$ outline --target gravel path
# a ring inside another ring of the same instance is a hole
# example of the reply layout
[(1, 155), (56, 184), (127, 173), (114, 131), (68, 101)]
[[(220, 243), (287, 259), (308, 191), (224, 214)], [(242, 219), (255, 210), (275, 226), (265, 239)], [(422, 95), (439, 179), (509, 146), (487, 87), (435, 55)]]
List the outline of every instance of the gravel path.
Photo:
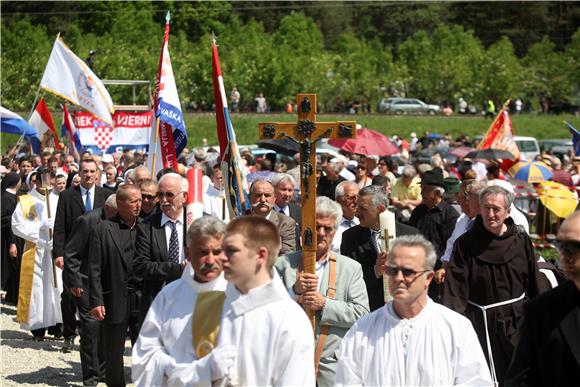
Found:
[[(44, 342), (36, 342), (32, 340), (32, 333), (22, 330), (16, 320), (16, 307), (4, 304), (1, 307), (0, 334), (0, 386), (82, 386), (82, 377), (80, 359), (78, 348), (79, 341), (78, 336), (75, 342), (75, 350), (66, 354), (60, 351), (63, 341), (55, 339), (47, 335)], [(130, 381), (130, 368), (131, 364), (130, 349), (130, 341), (126, 341), (124, 362), (126, 382)], [(103, 382), (98, 386), (106, 386)]]

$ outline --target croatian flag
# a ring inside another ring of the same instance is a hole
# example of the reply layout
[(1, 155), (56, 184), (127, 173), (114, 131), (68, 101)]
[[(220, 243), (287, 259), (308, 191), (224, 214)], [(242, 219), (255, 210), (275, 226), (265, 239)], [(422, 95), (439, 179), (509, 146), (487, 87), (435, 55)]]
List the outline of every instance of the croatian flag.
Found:
[(37, 129), (37, 136), (40, 142), (41, 147), (50, 146), (54, 144), (54, 148), (58, 150), (62, 149), (58, 139), (58, 137), (52, 116), (43, 98), (41, 98), (32, 115), (29, 120), (30, 125)]
[(14, 134), (24, 136), (31, 144), (36, 155), (40, 153), (40, 143), (36, 129), (30, 125), (27, 121), (17, 114), (1, 106), (0, 107), (0, 132)]
[(61, 130), (61, 137), (67, 137), (67, 142), (70, 154), (74, 156), (77, 155), (82, 146), (79, 134), (73, 120), (68, 111), (66, 102), (63, 107), (63, 118)]
[(103, 83), (85, 63), (77, 56), (66, 45), (59, 36), (57, 36), (40, 84), (42, 88), (76, 105), (80, 106), (101, 120), (106, 122), (111, 125), (113, 124), (111, 115), (114, 111), (113, 103), (109, 94)]
[(151, 133), (148, 162), (149, 168), (154, 174), (164, 168), (172, 168), (178, 172), (177, 158), (181, 153), (187, 144), (187, 134), (183, 115), (173, 73), (168, 47), (168, 40), (170, 28), (169, 20), (171, 15), (167, 12), (164, 38), (159, 63), (155, 97), (154, 104), (154, 112), (157, 119)]
[(237, 146), (234, 129), (231, 123), (230, 119), (225, 90), (220, 65), (217, 47), (214, 40), (212, 43), (212, 57), (213, 79), (216, 114), (217, 129), (220, 146), (221, 167), (225, 180), (229, 213), (231, 219), (244, 214), (250, 207), (247, 192), (247, 185), (246, 176), (242, 173), (240, 168), (243, 164)]

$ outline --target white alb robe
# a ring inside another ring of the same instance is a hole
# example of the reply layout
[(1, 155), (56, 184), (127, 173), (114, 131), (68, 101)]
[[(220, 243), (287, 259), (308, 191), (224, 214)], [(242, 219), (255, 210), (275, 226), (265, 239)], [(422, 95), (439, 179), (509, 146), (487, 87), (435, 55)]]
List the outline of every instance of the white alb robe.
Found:
[[(315, 386), (314, 361), (314, 341), (312, 328), (306, 314), (290, 297), (276, 271), (272, 270), (272, 281), (265, 285), (251, 290), (248, 294), (242, 296), (231, 283), (227, 287), (218, 341), (218, 345), (233, 345), (237, 350), (235, 373), (230, 380), (237, 385), (246, 386)], [(210, 366), (204, 361), (207, 356), (188, 365), (179, 364), (172, 369), (172, 385), (211, 385)], [(226, 385), (228, 381), (216, 381), (216, 385)]]
[(192, 266), (187, 264), (180, 279), (175, 281), (164, 287), (154, 300), (147, 314), (140, 331), (139, 337), (132, 350), (132, 380), (138, 386), (166, 386), (168, 379), (166, 375), (174, 367), (178, 364), (188, 365), (199, 359), (194, 352), (192, 334), (192, 317), (199, 293), (210, 291), (225, 291), (227, 282), (222, 275), (207, 283), (201, 283), (194, 280)]
[(491, 386), (492, 382), (490, 372), (476, 334), (469, 320), (457, 313), (429, 299), (427, 304), (417, 316), (411, 319), (400, 319), (393, 309), (392, 302), (357, 321), (343, 339), (337, 369), (337, 386), (367, 385), (372, 386), (447, 386), (454, 385), (477, 386)]
[[(45, 197), (33, 189), (30, 193), (34, 201), (34, 205), (37, 216), (34, 220), (24, 218), (21, 205), (19, 202), (12, 216), (12, 230), (15, 235), (26, 240), (36, 244), (36, 250), (34, 268), (32, 275), (32, 286), (29, 307), (29, 315), (28, 322), (20, 324), (22, 329), (31, 330), (50, 327), (62, 322), (62, 316), (60, 300), (63, 289), (62, 270), (56, 267), (56, 288), (53, 282), (52, 241), (49, 237), (49, 230), (40, 228), (42, 221), (48, 218)], [(49, 197), (51, 216), (54, 219), (58, 202), (58, 196), (51, 193)]]

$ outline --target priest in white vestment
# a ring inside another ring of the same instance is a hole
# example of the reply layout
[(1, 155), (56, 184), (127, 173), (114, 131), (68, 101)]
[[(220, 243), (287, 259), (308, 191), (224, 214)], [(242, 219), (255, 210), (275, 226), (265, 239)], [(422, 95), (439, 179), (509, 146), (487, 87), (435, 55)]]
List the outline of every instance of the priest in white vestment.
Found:
[[(52, 189), (52, 176), (47, 169), (41, 168), (37, 175), (37, 186), (28, 193), (19, 197), (19, 202), (12, 216), (12, 230), (14, 234), (26, 241), (21, 265), (19, 295), (17, 311), (17, 319), (23, 329), (31, 330), (37, 340), (42, 340), (46, 328), (55, 327), (48, 331), (59, 338), (61, 328), (53, 326), (62, 323), (60, 296), (63, 288), (62, 279), (62, 270), (53, 265), (52, 254), (52, 232), (58, 200), (58, 196), (50, 193)], [(49, 195), (47, 200), (45, 194)]]
[(469, 320), (459, 314), (433, 302), (427, 295), (429, 285), (433, 278), (433, 270), (436, 254), (432, 245), (420, 235), (398, 237), (393, 244), (384, 269), (388, 277), (389, 290), (394, 300), (356, 322), (343, 339), (337, 370), (337, 386), (369, 385), (374, 386), (448, 386), (453, 385), (476, 386), (492, 386), (492, 381), (490, 372), (476, 334)]
[[(225, 223), (207, 215), (194, 221), (188, 229), (187, 238), (187, 254), (190, 264), (185, 267), (181, 278), (164, 287), (154, 300), (143, 323), (138, 339), (132, 351), (132, 380), (138, 386), (166, 386), (174, 368), (179, 366), (195, 368), (193, 364), (200, 363), (197, 351), (194, 350), (192, 325), (194, 321), (205, 318), (207, 311), (197, 309), (198, 296), (203, 293), (220, 292), (224, 294), (227, 284), (223, 276), (222, 260), (218, 258), (222, 253), (222, 242), (225, 231)], [(212, 380), (201, 372), (197, 375), (191, 375), (191, 382), (204, 382), (209, 385)], [(208, 364), (206, 360), (196, 368), (202, 368)], [(221, 308), (218, 307), (217, 316), (221, 316)]]
[(187, 366), (179, 365), (173, 369), (168, 384), (173, 386), (198, 384), (207, 380), (213, 381), (217, 385), (265, 386), (315, 386), (313, 357), (315, 353), (312, 329), (305, 313), (290, 297), (273, 267), (280, 249), (280, 238), (275, 226), (265, 218), (254, 216), (243, 216), (229, 222), (224, 240), (222, 259), (225, 277), (229, 281), (221, 319), (217, 347), (207, 356)]

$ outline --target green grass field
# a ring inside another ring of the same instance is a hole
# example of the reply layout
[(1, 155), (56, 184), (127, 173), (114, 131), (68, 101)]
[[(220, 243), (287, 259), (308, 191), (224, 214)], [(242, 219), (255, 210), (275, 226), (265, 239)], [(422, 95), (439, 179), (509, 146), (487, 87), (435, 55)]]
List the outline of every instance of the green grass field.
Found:
[[(411, 132), (416, 132), (419, 136), (427, 130), (433, 133), (440, 133), (451, 132), (454, 137), (462, 132), (471, 137), (485, 133), (491, 124), (492, 120), (479, 117), (466, 117), (454, 116), (450, 117), (434, 116), (395, 116), (374, 114), (366, 115), (333, 115), (319, 114), (318, 121), (353, 120), (365, 127), (375, 130), (390, 136), (397, 135), (408, 138)], [(577, 128), (580, 128), (580, 118), (570, 115), (543, 115), (524, 114), (511, 116), (515, 135), (530, 136), (540, 139), (559, 138), (572, 138), (563, 121), (568, 121)], [(231, 119), (239, 144), (254, 144), (258, 139), (258, 123), (263, 122), (291, 122), (296, 121), (296, 114), (249, 114), (231, 114)], [(188, 147), (196, 147), (202, 145), (202, 139), (206, 138), (211, 146), (217, 144), (215, 117), (212, 113), (186, 113), (185, 117), (188, 134)], [(18, 140), (17, 136), (2, 134), (1, 150), (3, 154), (8, 144), (13, 144)], [(60, 124), (60, 116), (55, 118), (55, 123)]]

